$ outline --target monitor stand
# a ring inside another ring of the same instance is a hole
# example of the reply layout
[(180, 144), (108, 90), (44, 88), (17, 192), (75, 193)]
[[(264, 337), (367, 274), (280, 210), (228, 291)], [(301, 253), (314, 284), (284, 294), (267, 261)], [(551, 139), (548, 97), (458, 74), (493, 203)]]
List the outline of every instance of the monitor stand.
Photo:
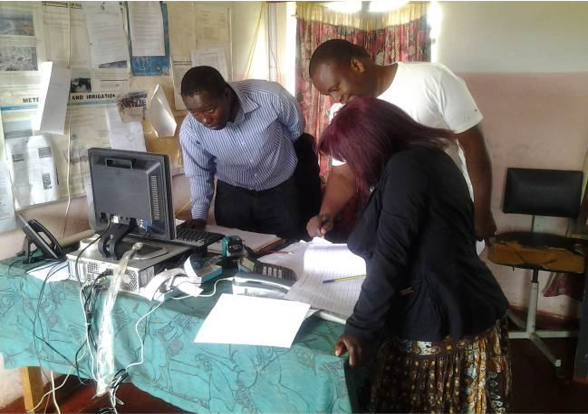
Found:
[(135, 220), (131, 219), (129, 223), (111, 223), (100, 239), (98, 248), (103, 257), (108, 258), (113, 258), (117, 260), (120, 260), (125, 250), (121, 252), (121, 250), (118, 246), (122, 240), (135, 226)]
[(140, 260), (151, 259), (166, 254), (169, 250), (162, 246), (150, 244), (148, 240), (137, 237), (130, 236), (129, 232), (136, 227), (135, 220), (131, 219), (129, 223), (116, 223), (109, 226), (108, 230), (103, 233), (98, 244), (98, 249), (103, 258), (111, 258), (115, 260), (120, 260), (125, 252), (132, 249), (132, 247), (135, 243), (140, 242), (144, 245), (134, 255), (134, 259)]
[(133, 256), (133, 260), (143, 260), (152, 259), (165, 254), (168, 253), (168, 248), (161, 246), (157, 246), (150, 244), (148, 240), (144, 241), (137, 239), (125, 238), (119, 242), (115, 248), (115, 252), (121, 256), (127, 251), (132, 249), (132, 247), (135, 243), (140, 242), (143, 244), (142, 248), (137, 251)]

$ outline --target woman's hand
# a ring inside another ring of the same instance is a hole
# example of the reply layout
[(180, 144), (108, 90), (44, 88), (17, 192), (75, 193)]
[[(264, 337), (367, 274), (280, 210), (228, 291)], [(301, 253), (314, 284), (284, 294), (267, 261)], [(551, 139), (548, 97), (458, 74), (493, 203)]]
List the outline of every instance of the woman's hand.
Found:
[(367, 348), (364, 343), (360, 340), (348, 334), (342, 334), (338, 339), (335, 346), (335, 355), (339, 356), (346, 352), (348, 353), (349, 357), (349, 363), (350, 367), (355, 368), (359, 368), (364, 365), (366, 359), (367, 353)]
[(312, 217), (307, 224), (306, 228), (308, 233), (310, 237), (324, 237), (325, 234), (332, 229), (333, 225), (333, 219), (330, 215), (324, 214), (319, 214), (319, 215)]

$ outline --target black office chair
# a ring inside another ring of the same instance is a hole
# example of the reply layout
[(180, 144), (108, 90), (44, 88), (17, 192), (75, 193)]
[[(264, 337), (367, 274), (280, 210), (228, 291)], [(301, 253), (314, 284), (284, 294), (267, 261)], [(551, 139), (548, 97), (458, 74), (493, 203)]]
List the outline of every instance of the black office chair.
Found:
[(503, 211), (507, 213), (533, 215), (531, 231), (520, 231), (498, 234), (489, 248), (488, 255), (489, 260), (498, 264), (519, 268), (532, 270), (532, 279), (529, 289), (529, 303), (526, 323), (509, 310), (508, 317), (522, 330), (509, 332), (510, 339), (530, 339), (554, 366), (559, 377), (563, 375), (561, 360), (553, 355), (541, 338), (560, 338), (577, 336), (577, 332), (569, 331), (536, 330), (536, 316), (539, 294), (538, 271), (580, 274), (585, 273), (585, 241), (565, 236), (534, 232), (535, 216), (547, 216), (576, 218), (580, 211), (583, 173), (579, 171), (509, 168), (507, 174)]

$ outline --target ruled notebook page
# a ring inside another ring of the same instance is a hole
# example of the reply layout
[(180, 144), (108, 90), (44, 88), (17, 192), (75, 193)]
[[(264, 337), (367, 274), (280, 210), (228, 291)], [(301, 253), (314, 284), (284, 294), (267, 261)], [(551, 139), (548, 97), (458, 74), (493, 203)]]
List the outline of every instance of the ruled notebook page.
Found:
[(304, 255), (304, 272), (298, 276), (298, 280), (286, 295), (286, 299), (308, 303), (314, 308), (321, 309), (338, 314), (347, 318), (352, 314), (354, 306), (358, 298), (364, 278), (337, 281), (333, 283), (322, 283), (326, 280), (359, 275), (365, 275), (366, 271), (365, 261), (360, 257), (351, 253), (346, 244), (329, 244), (312, 242), (307, 248)]

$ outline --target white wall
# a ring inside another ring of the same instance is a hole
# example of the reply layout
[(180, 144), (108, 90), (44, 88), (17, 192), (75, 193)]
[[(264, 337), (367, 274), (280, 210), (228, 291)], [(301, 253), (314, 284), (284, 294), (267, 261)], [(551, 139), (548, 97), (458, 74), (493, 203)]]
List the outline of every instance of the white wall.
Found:
[(456, 72), (481, 72), (496, 73), (529, 72), (588, 72), (588, 2), (509, 2), (473, 2), (440, 2), (443, 15), (438, 43), (438, 61), (443, 63)]
[[(500, 231), (529, 228), (529, 217), (505, 215), (501, 212), (506, 167), (573, 169), (581, 170), (588, 147), (588, 123), (587, 119), (588, 85), (588, 2), (441, 2), (442, 20), (440, 34), (437, 41), (437, 60), (463, 77), (485, 117), (483, 123), (485, 135), (493, 151), (494, 192), (491, 205)], [(530, 272), (489, 264), (512, 304), (516, 306), (526, 306)], [(564, 295), (551, 298), (540, 298), (538, 311), (569, 317), (577, 313), (579, 304)], [(566, 223), (554, 218), (546, 218), (540, 222), (548, 229), (564, 232)], [(549, 276), (543, 271), (540, 277), (542, 289)]]

